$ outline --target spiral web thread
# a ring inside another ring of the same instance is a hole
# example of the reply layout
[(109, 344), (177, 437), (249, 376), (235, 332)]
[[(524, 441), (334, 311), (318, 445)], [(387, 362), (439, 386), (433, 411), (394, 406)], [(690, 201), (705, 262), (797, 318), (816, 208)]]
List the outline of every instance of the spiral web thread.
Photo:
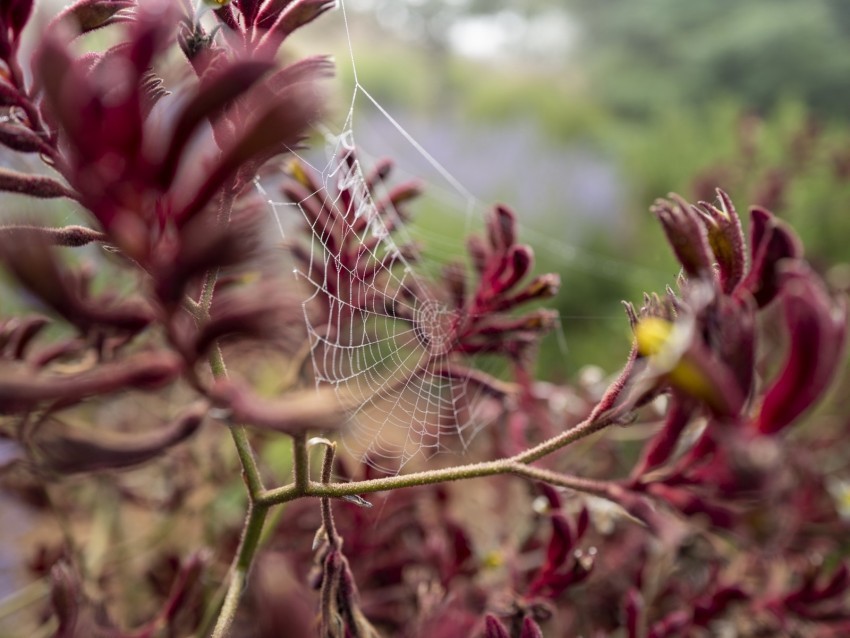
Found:
[[(433, 283), (418, 273), (418, 265), (410, 249), (404, 220), (392, 207), (382, 217), (378, 208), (384, 206), (375, 188), (369, 190), (360, 160), (346, 161), (354, 147), (350, 128), (337, 138), (330, 154), (332, 160), (321, 173), (321, 189), (308, 197), (319, 197), (325, 206), (340, 210), (331, 227), (319, 227), (311, 220), (310, 265), (295, 272), (312, 292), (303, 307), (311, 348), (313, 367), (317, 384), (334, 386), (344, 404), (353, 406), (344, 441), (348, 449), (381, 471), (396, 472), (420, 453), (430, 454), (446, 449), (445, 442), (451, 438), (453, 447), (465, 448), (472, 436), (489, 420), (485, 413), (481, 387), (452, 368), (451, 352), (457, 318)], [(337, 238), (348, 239), (363, 255), (355, 268), (327, 239), (331, 233)], [(353, 193), (350, 201), (344, 202), (340, 192)]]

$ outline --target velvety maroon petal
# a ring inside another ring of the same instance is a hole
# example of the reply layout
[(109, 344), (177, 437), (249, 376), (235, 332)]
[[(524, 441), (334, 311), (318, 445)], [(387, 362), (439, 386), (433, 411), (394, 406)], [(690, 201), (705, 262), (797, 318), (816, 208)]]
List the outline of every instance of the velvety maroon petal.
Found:
[(658, 467), (669, 460), (675, 450), (682, 433), (693, 417), (696, 407), (696, 403), (688, 398), (680, 396), (674, 394), (667, 412), (663, 426), (644, 447), (641, 460), (637, 463), (632, 473), (632, 479), (636, 481), (645, 473)]
[(757, 431), (766, 434), (773, 434), (785, 428), (810, 407), (825, 393), (832, 381), (842, 360), (846, 335), (847, 308), (844, 302), (833, 300), (815, 274), (804, 264), (797, 262), (787, 265), (782, 275), (783, 287), (780, 294), (789, 338), (789, 349), (782, 370), (766, 391), (754, 425)]
[(792, 230), (768, 211), (759, 207), (752, 207), (751, 214), (750, 247), (752, 258), (750, 270), (745, 279), (736, 287), (734, 294), (739, 297), (746, 294), (752, 295), (759, 307), (764, 307), (772, 301), (779, 289), (779, 262), (785, 259), (799, 259), (803, 253), (801, 241)]

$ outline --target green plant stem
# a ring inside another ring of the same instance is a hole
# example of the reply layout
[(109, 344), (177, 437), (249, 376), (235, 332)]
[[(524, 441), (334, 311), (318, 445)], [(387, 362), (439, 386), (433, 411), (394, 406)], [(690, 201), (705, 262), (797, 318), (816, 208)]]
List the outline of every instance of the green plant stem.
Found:
[(301, 496), (334, 497), (352, 496), (389, 490), (503, 474), (515, 474), (538, 480), (547, 480), (557, 485), (604, 496), (605, 490), (602, 483), (532, 467), (529, 464), (600, 430), (612, 423), (607, 420), (594, 421), (589, 419), (536, 446), (509, 458), (390, 477), (345, 483), (322, 483), (310, 482), (306, 488), (294, 484), (265, 491), (257, 501), (269, 505), (287, 502)]
[(603, 429), (612, 423), (612, 419), (602, 419), (596, 420), (589, 418), (568, 430), (547, 440), (542, 443), (510, 458), (511, 461), (522, 464), (528, 464), (540, 459), (573, 443)]
[[(328, 497), (323, 497), (321, 501), (321, 508), (323, 525), (328, 543), (331, 547), (339, 549), (340, 544), (340, 540), (336, 530), (332, 512), (331, 499)], [(332, 471), (334, 455), (335, 455), (335, 444), (329, 443), (326, 448), (323, 463), (321, 477), (322, 485), (329, 484)], [(323, 589), (326, 584), (323, 580)]]
[(293, 436), (293, 472), (295, 489), (300, 492), (306, 493), (309, 487), (310, 479), (309, 454), (307, 445), (306, 434), (301, 434)]
[[(205, 318), (208, 318), (210, 308), (212, 303), (215, 287), (219, 272), (219, 268), (211, 268), (205, 275), (202, 284), (200, 296), (197, 303)], [(217, 223), (221, 226), (227, 225), (230, 221), (232, 208), (236, 195), (232, 182), (226, 187), (222, 193), (217, 214)]]
[[(253, 501), (265, 491), (254, 453), (244, 427), (233, 424), (229, 429), (239, 457), (249, 494), (249, 499)], [(223, 378), (227, 376), (227, 371), (219, 345), (215, 345), (210, 354), (210, 366), (214, 377)]]
[(260, 545), (260, 541), (269, 506), (252, 502), (250, 506), (237, 552), (230, 570), (228, 588), (215, 626), (212, 633), (212, 638), (226, 638), (234, 621), (240, 598), (247, 582), (247, 578), (256, 552)]

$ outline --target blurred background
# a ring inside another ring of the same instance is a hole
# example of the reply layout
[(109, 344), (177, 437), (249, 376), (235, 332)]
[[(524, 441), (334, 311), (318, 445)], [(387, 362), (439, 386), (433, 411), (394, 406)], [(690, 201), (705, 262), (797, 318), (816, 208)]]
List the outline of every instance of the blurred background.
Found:
[[(834, 266), (847, 258), (845, 244), (850, 235), (850, 148), (847, 143), (850, 86), (850, 4), (843, 0), (717, 0), (713, 2), (606, 0), (344, 0), (344, 11), (318, 22), (294, 40), (297, 53), (334, 51), (338, 66), (340, 128), (352, 104), (354, 141), (367, 155), (395, 157), (403, 174), (423, 178), (431, 196), (416, 209), (418, 226), (432, 230), (431, 250), (455, 251), (467, 225), (468, 196), (481, 208), (498, 200), (515, 208), (524, 227), (523, 240), (535, 245), (539, 270), (558, 270), (564, 283), (556, 303), (562, 315), (563, 337), (542, 348), (542, 375), (570, 379), (587, 363), (597, 363), (609, 371), (621, 363), (629, 342), (620, 299), (639, 301), (644, 290), (660, 291), (675, 279), (676, 270), (660, 230), (648, 210), (654, 199), (675, 191), (692, 200), (714, 200), (716, 187), (729, 191), (745, 219), (747, 206), (760, 203), (791, 222), (804, 240), (809, 258), (840, 288), (845, 288), (846, 268)], [(440, 175), (396, 125), (443, 166), (452, 179)]]

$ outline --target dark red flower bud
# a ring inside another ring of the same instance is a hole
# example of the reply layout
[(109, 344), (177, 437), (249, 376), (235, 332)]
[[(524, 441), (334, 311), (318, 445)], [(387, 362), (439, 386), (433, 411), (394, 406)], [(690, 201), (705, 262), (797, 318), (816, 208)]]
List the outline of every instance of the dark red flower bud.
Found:
[(28, 128), (22, 125), (9, 122), (0, 122), (0, 143), (13, 150), (24, 153), (31, 153), (42, 152), (48, 148), (41, 138)]
[(52, 22), (51, 26), (67, 19), (73, 23), (80, 33), (84, 33), (105, 27), (117, 21), (117, 14), (124, 9), (130, 9), (136, 6), (135, 0), (78, 0), (63, 10)]
[(530, 246), (524, 245), (512, 245), (508, 250), (507, 256), (504, 269), (491, 284), (494, 293), (499, 294), (510, 289), (527, 275), (533, 267), (534, 261), (533, 251)]
[(0, 78), (0, 106), (4, 107), (9, 106), (18, 106), (25, 103), (25, 99), (15, 87), (2, 78)]
[(751, 210), (750, 246), (752, 258), (750, 270), (746, 277), (736, 288), (734, 292), (735, 296), (751, 294), (760, 308), (770, 303), (779, 291), (779, 262), (785, 259), (800, 259), (803, 253), (802, 245), (794, 232), (786, 225), (765, 209), (754, 206)]
[(25, 351), (30, 342), (50, 323), (47, 318), (39, 316), (30, 316), (20, 320), (14, 319), (10, 321), (16, 325), (10, 335), (10, 340), (11, 354), (14, 359), (20, 360), (24, 358)]
[(720, 207), (704, 202), (700, 203), (701, 211), (708, 230), (708, 240), (718, 266), (718, 275), (721, 289), (725, 294), (730, 294), (744, 276), (747, 264), (747, 259), (743, 231), (740, 218), (730, 198), (724, 191), (717, 189)]
[(647, 490), (651, 495), (677, 510), (688, 516), (703, 516), (715, 526), (722, 528), (730, 528), (736, 520), (735, 513), (729, 508), (717, 503), (710, 502), (706, 499), (683, 488), (673, 487), (660, 483), (654, 483), (648, 486)]
[(714, 314), (709, 320), (713, 330), (709, 331), (709, 345), (735, 378), (741, 395), (746, 398), (750, 393), (754, 381), (756, 348), (756, 312), (755, 303), (749, 298), (737, 301), (728, 297), (718, 297), (714, 310)]
[(233, 421), (247, 425), (277, 430), (289, 434), (298, 434), (310, 431), (336, 430), (343, 426), (346, 420), (346, 413), (352, 406), (342, 404), (346, 399), (338, 399), (336, 393), (329, 388), (319, 392), (310, 391), (294, 392), (278, 399), (269, 399), (258, 396), (248, 388), (234, 381), (221, 379), (217, 381), (210, 391), (210, 395), (217, 406), (231, 411)]
[(476, 329), (476, 335), (498, 335), (523, 331), (542, 332), (547, 332), (553, 329), (558, 323), (558, 314), (556, 310), (540, 309), (518, 318), (499, 318), (489, 319)]
[[(273, 73), (264, 84), (264, 88), (276, 94), (295, 84), (314, 81), (318, 79), (334, 77), (335, 65), (329, 56), (318, 55), (308, 57), (293, 63)], [(366, 177), (366, 186), (370, 193), (372, 189), (389, 174), (393, 162), (387, 162), (385, 166), (378, 165)]]
[[(273, 2), (266, 2), (265, 11), (261, 13), (260, 18), (264, 26), (271, 22), (256, 48), (255, 55), (272, 57), (282, 41), (294, 31), (314, 20), (327, 11), (333, 8), (336, 4), (335, 0), (293, 0), (285, 5), (280, 11), (280, 4)], [(276, 13), (272, 21), (272, 12)]]
[(46, 375), (37, 376), (25, 373), (8, 371), (0, 377), (0, 413), (24, 413), (43, 402), (59, 401), (65, 404), (77, 403), (91, 396), (102, 395), (132, 388), (156, 389), (174, 380), (182, 370), (182, 363), (170, 352), (136, 354), (119, 362), (103, 363), (90, 370), (68, 376)]
[[(405, 220), (410, 217), (406, 210), (405, 204), (419, 197), (423, 192), (423, 186), (417, 182), (408, 182), (399, 185), (391, 189), (387, 195), (379, 199), (376, 204), (376, 213), (384, 219), (389, 231), (395, 227), (398, 219)], [(388, 212), (392, 214), (387, 215)]]
[(693, 611), (692, 618), (695, 625), (701, 627), (706, 627), (710, 621), (714, 619), (724, 612), (728, 606), (737, 601), (745, 600), (749, 597), (745, 591), (739, 587), (735, 586), (725, 586), (713, 593), (708, 597), (698, 601)]
[(616, 418), (626, 414), (635, 407), (639, 397), (632, 390), (639, 375), (646, 367), (646, 361), (642, 358), (638, 364), (638, 349), (633, 345), (623, 368), (615, 379), (608, 387), (600, 400), (594, 408), (589, 418), (595, 422), (607, 418)]
[(243, 16), (243, 22), (245, 26), (253, 26), (255, 22), (261, 4), (262, 4), (260, 0), (241, 0), (234, 5)]
[(497, 311), (515, 307), (521, 304), (531, 301), (547, 299), (554, 297), (558, 293), (560, 286), (560, 276), (556, 273), (547, 273), (536, 277), (518, 292), (514, 295), (502, 297), (493, 304), (493, 310)]
[(494, 211), (488, 216), (487, 223), (487, 230), (489, 243), (495, 252), (500, 253), (505, 253), (509, 248), (515, 244), (516, 238), (516, 216), (511, 210), (504, 206), (499, 205), (495, 207)]
[(365, 179), (365, 184), (368, 192), (374, 192), (377, 186), (385, 181), (391, 173), (394, 166), (392, 160), (382, 158), (377, 161)]
[(58, 228), (26, 225), (0, 226), (0, 236), (8, 236), (14, 241), (17, 237), (24, 238), (29, 234), (35, 234), (42, 238), (47, 245), (70, 247), (79, 247), (94, 242), (103, 242), (107, 238), (105, 234), (82, 226), (73, 225)]
[(77, 276), (64, 271), (49, 244), (59, 238), (70, 241), (85, 235), (84, 231), (71, 230), (70, 236), (61, 235), (62, 228), (53, 232), (21, 224), (6, 232), (0, 232), (0, 259), (17, 281), (48, 307), (84, 332), (96, 325), (103, 325), (120, 331), (136, 332), (148, 325), (152, 318), (150, 308), (139, 303), (128, 301), (117, 304), (106, 298), (90, 298), (83, 293), (85, 287)]
[(850, 586), (850, 571), (845, 563), (841, 563), (830, 578), (818, 589), (816, 597), (822, 600), (838, 596), (845, 592)]
[(846, 339), (847, 308), (845, 302), (832, 299), (819, 278), (802, 262), (787, 263), (780, 275), (781, 287), (780, 297), (790, 343), (787, 356), (778, 376), (767, 389), (753, 425), (762, 434), (774, 434), (785, 428), (818, 400), (830, 386), (841, 363)]
[[(214, 10), (215, 14), (221, 22), (223, 24), (230, 29), (234, 31), (240, 30), (240, 25), (237, 19), (234, 4), (228, 3)], [(267, 5), (279, 4), (280, 3), (270, 2)]]
[(674, 393), (663, 426), (644, 448), (641, 460), (637, 463), (631, 474), (632, 480), (638, 481), (642, 475), (658, 467), (667, 461), (672, 455), (683, 431), (690, 422), (697, 405), (694, 401)]
[(485, 629), (483, 638), (510, 638), (510, 635), (506, 627), (496, 617), (491, 614), (487, 614), (485, 618)]
[(296, 84), (277, 96), (269, 105), (263, 105), (264, 111), (245, 126), (232, 145), (223, 152), (220, 159), (194, 194), (188, 204), (175, 214), (179, 226), (202, 210), (229, 179), (247, 162), (260, 162), (297, 145), (302, 140), (308, 126), (320, 113), (320, 100), (313, 86), (308, 84)]
[(713, 280), (712, 255), (705, 226), (701, 221), (697, 212), (689, 203), (677, 195), (671, 194), (672, 201), (660, 199), (655, 202), (651, 209), (659, 220), (677, 257), (685, 272), (689, 276)]
[(539, 483), (537, 486), (548, 503), (549, 510), (560, 510), (562, 505), (561, 498), (557, 489), (549, 484), (543, 483)]
[(40, 467), (51, 472), (67, 474), (123, 469), (139, 465), (157, 457), (167, 450), (193, 435), (201, 425), (208, 408), (206, 404), (200, 403), (191, 407), (173, 421), (156, 430), (133, 436), (119, 435), (85, 430), (52, 420), (42, 424), (33, 436), (32, 443)]
[(564, 514), (560, 512), (556, 512), (551, 516), (552, 530), (552, 534), (547, 548), (545, 569), (555, 570), (561, 566), (566, 559), (570, 556), (573, 549), (574, 541), (573, 531), (568, 520)]
[(643, 613), (644, 603), (640, 592), (633, 588), (626, 593), (625, 610), (625, 623), (628, 638), (639, 638), (639, 630)]
[(38, 198), (57, 198), (61, 197), (76, 198), (74, 191), (52, 178), (36, 175), (21, 173), (0, 167), (0, 191), (19, 193)]
[(582, 507), (576, 521), (576, 538), (580, 540), (585, 534), (589, 527), (590, 519), (590, 514), (587, 507)]
[(530, 617), (526, 616), (523, 620), (519, 638), (543, 638), (543, 634), (538, 624)]

